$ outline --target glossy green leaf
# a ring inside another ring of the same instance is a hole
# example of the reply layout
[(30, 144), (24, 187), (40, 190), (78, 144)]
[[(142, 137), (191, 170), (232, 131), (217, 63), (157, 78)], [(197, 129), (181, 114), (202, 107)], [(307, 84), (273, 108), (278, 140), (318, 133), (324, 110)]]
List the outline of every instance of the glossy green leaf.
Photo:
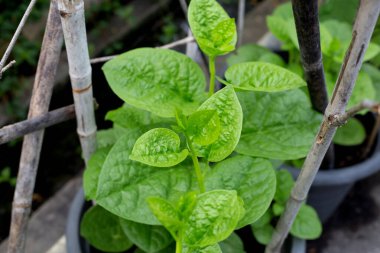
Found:
[(294, 184), (294, 180), (290, 172), (284, 169), (276, 171), (276, 175), (277, 183), (276, 192), (274, 197), (275, 201), (282, 203), (286, 203), (286, 202), (290, 196), (292, 188), (293, 188)]
[(84, 172), (83, 177), (83, 187), (86, 198), (87, 199), (95, 199), (96, 195), (99, 176), (101, 170), (105, 160), (111, 148), (112, 147), (107, 147), (105, 148), (101, 148), (96, 150), (96, 151), (91, 157), (88, 162), (86, 169)]
[(177, 205), (178, 214), (181, 220), (185, 220), (189, 217), (193, 210), (197, 200), (197, 196), (196, 192), (192, 191), (194, 192), (189, 192), (182, 196), (181, 197), (178, 202)]
[(266, 19), (266, 21), (268, 28), (273, 35), (278, 39), (283, 42), (290, 42), (289, 34), (288, 33), (289, 27), (288, 29), (288, 24), (285, 19), (280, 17), (274, 16), (267, 16)]
[(192, 0), (189, 5), (188, 14), (188, 19), (190, 27), (194, 36), (203, 52), (204, 52), (209, 56), (223, 55), (234, 50), (237, 39), (236, 26), (233, 18), (232, 20), (216, 0)]
[(228, 59), (227, 57), (227, 62), (228, 66), (231, 66), (238, 63), (257, 61), (258, 62), (265, 62), (274, 64), (283, 67), (285, 66), (285, 63), (283, 59), (279, 56), (268, 49), (255, 44), (245, 44), (237, 49), (237, 51), (233, 54), (229, 55)]
[(197, 184), (193, 174), (193, 170), (184, 167), (178, 166), (171, 168), (162, 168), (160, 169), (130, 160), (129, 157), (133, 146), (140, 133), (138, 132), (132, 132), (122, 137), (113, 147), (107, 157), (99, 177), (98, 189), (96, 198), (96, 202), (111, 212), (125, 219), (134, 221), (140, 223), (154, 225), (160, 225), (160, 223), (151, 211), (147, 204), (146, 199), (153, 196), (161, 197), (173, 201), (177, 201), (181, 196), (187, 192), (197, 188)]
[[(362, 102), (364, 99), (373, 100), (375, 99), (376, 93), (375, 89), (373, 85), (372, 80), (368, 74), (366, 72), (360, 71), (358, 75), (354, 89), (350, 98), (347, 105), (347, 109), (348, 109)], [(326, 78), (327, 82), (327, 90), (329, 94), (330, 98), (332, 96), (335, 84), (335, 78), (330, 81)], [(367, 112), (364, 110), (361, 112), (363, 114)]]
[(333, 140), (334, 140), (334, 143), (345, 146), (359, 145), (360, 144), (365, 140), (366, 134), (364, 126), (360, 123), (360, 121), (354, 118), (350, 118), (346, 124), (341, 127), (338, 128)]
[(183, 253), (223, 253), (219, 245), (217, 244), (216, 244), (202, 248), (192, 248), (184, 247)]
[(149, 111), (162, 117), (174, 117), (175, 112), (175, 108), (181, 108), (185, 114), (189, 114), (195, 111), (199, 105), (205, 98), (205, 78), (202, 71), (199, 66), (188, 57), (174, 51), (164, 49), (140, 48), (125, 53), (112, 59), (103, 66), (103, 70), (107, 80), (114, 93), (127, 103), (136, 107)]
[(143, 110), (137, 108), (127, 104), (124, 104), (123, 106), (114, 110), (107, 112), (105, 119), (112, 121), (116, 125), (125, 128), (131, 129), (143, 126), (156, 124), (169, 121), (168, 119), (162, 118), (150, 113), (150, 112)]
[(111, 147), (115, 144), (118, 139), (126, 133), (126, 130), (120, 127), (116, 127), (111, 129), (101, 130), (97, 131), (96, 137), (97, 141), (97, 148), (102, 148)]
[(81, 222), (80, 227), (80, 233), (90, 244), (96, 248), (106, 252), (119, 252), (124, 251), (132, 247), (133, 244), (124, 233), (119, 223), (119, 218), (99, 206), (94, 206), (85, 213)]
[(138, 161), (151, 166), (160, 167), (170, 167), (176, 165), (185, 160), (188, 155), (188, 150), (186, 149), (181, 150), (180, 145), (180, 139), (178, 135), (173, 131), (169, 129), (163, 128), (156, 128), (147, 132), (137, 139), (129, 159), (133, 160)]
[(216, 93), (207, 100), (199, 107), (198, 111), (207, 110), (214, 110), (217, 112), (220, 122), (220, 134), (218, 140), (207, 146), (197, 146), (195, 147), (197, 155), (201, 157), (206, 157), (208, 161), (217, 162), (222, 160), (232, 153), (238, 143), (241, 132), (243, 118), (242, 117), (242, 110), (234, 89), (231, 87), (226, 87)]
[(301, 158), (306, 156), (313, 142), (323, 116), (312, 110), (308, 96), (302, 90), (296, 89), (291, 91), (273, 93), (253, 92), (239, 92), (238, 96), (242, 106), (244, 115), (243, 128), (241, 138), (236, 150), (239, 153), (252, 156), (283, 160), (288, 160)]
[(195, 206), (184, 227), (184, 241), (186, 245), (193, 247), (200, 247), (200, 248), (215, 244), (227, 238), (232, 233), (241, 217), (244, 215), (244, 209), (242, 200), (238, 196), (236, 191), (224, 190), (214, 190), (199, 195)]
[(148, 197), (147, 201), (152, 212), (157, 218), (160, 222), (171, 234), (177, 241), (177, 235), (180, 230), (181, 232), (182, 225), (179, 214), (173, 205), (165, 199), (157, 197)]
[(274, 228), (271, 224), (267, 224), (259, 228), (252, 228), (253, 234), (256, 240), (261, 244), (266, 245), (271, 241), (273, 233), (274, 233)]
[(269, 208), (258, 220), (251, 224), (251, 227), (254, 228), (259, 228), (271, 223), (273, 216), (272, 210)]
[(351, 24), (353, 24), (357, 11), (359, 4), (359, 0), (328, 0), (324, 2), (324, 4), (320, 6), (319, 16), (322, 21), (330, 19), (334, 19), (345, 22)]
[(205, 182), (207, 190), (221, 189), (236, 190), (239, 196), (244, 202), (244, 207), (246, 211), (245, 215), (238, 223), (239, 228), (254, 222), (262, 216), (268, 208), (275, 194), (276, 182), (275, 174), (271, 164), (268, 160), (259, 158), (253, 158), (245, 156), (236, 156), (225, 160), (217, 164), (206, 177)]
[(180, 131), (186, 130), (187, 126), (187, 118), (183, 113), (182, 111), (177, 108), (176, 107), (175, 116), (178, 127), (182, 130)]
[(123, 219), (120, 219), (120, 224), (124, 232), (127, 236), (131, 242), (132, 242), (147, 253), (154, 253), (163, 249), (167, 248), (173, 241), (173, 239), (169, 232), (162, 226), (153, 226), (134, 222)]
[(215, 110), (201, 110), (196, 112), (189, 116), (188, 122), (187, 133), (192, 142), (199, 145), (203, 146), (212, 144), (219, 138), (221, 130), (220, 122), (218, 114)]
[(226, 80), (232, 84), (236, 88), (244, 90), (262, 91), (269, 92), (274, 92), (298, 88), (299, 87), (306, 86), (306, 82), (299, 76), (288, 70), (278, 66), (269, 63), (257, 62), (248, 62), (244, 63), (236, 64), (228, 68), (225, 74)]
[(317, 212), (310, 206), (306, 205), (302, 205), (291, 228), (290, 233), (294, 236), (303, 239), (311, 240), (316, 239), (321, 235), (322, 231), (322, 225), (319, 219)]
[(380, 70), (374, 66), (370, 64), (366, 64), (366, 63), (362, 65), (362, 70), (369, 75), (373, 83), (373, 86), (376, 92), (374, 101), (380, 101)]
[(277, 216), (281, 216), (285, 209), (285, 202), (284, 204), (274, 203), (272, 207), (273, 215)]
[(219, 245), (223, 253), (246, 253), (244, 249), (244, 246), (242, 241), (239, 236), (235, 233), (232, 233), (228, 238), (220, 242)]

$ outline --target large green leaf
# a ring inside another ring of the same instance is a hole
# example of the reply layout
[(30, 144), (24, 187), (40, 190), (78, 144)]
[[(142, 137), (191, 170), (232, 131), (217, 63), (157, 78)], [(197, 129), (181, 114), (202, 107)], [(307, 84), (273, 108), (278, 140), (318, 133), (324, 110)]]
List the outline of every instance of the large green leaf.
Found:
[(147, 253), (154, 253), (167, 247), (173, 242), (173, 239), (169, 232), (162, 226), (153, 226), (134, 222), (123, 219), (120, 219), (120, 223), (123, 230), (128, 237), (130, 241), (131, 241), (137, 246), (143, 250)]
[(260, 244), (266, 245), (271, 241), (272, 237), (273, 234), (275, 230), (273, 226), (271, 224), (267, 224), (259, 228), (252, 228), (252, 231), (255, 238)]
[(234, 19), (231, 19), (221, 6), (214, 0), (191, 0), (188, 11), (188, 20), (193, 34), (203, 52), (210, 56), (222, 55), (234, 50), (237, 39), (236, 27)]
[(111, 148), (112, 147), (105, 147), (107, 148), (103, 148), (97, 149), (95, 153), (93, 154), (88, 162), (86, 169), (84, 172), (83, 177), (83, 187), (86, 198), (87, 199), (95, 199), (96, 195), (99, 176), (101, 169), (108, 154)]
[(188, 154), (188, 150), (186, 149), (181, 150), (180, 145), (180, 139), (177, 133), (169, 129), (163, 128), (155, 128), (145, 133), (137, 139), (129, 159), (133, 160), (138, 161), (151, 166), (162, 167), (170, 167), (176, 165), (185, 160)]
[(291, 228), (290, 233), (294, 236), (303, 239), (311, 240), (316, 239), (321, 235), (322, 231), (322, 226), (317, 213), (311, 206), (306, 205), (302, 205)]
[(380, 70), (374, 66), (370, 64), (366, 64), (365, 62), (362, 67), (363, 72), (367, 73), (370, 77), (373, 83), (373, 86), (376, 92), (375, 101), (380, 101)]
[(257, 62), (248, 62), (244, 63), (236, 64), (228, 68), (225, 74), (226, 79), (230, 83), (236, 88), (244, 90), (262, 91), (269, 92), (274, 92), (298, 88), (304, 86), (306, 86), (306, 82), (299, 76), (288, 70), (278, 66), (269, 63)]
[(223, 253), (246, 253), (244, 249), (244, 246), (242, 241), (239, 236), (235, 233), (232, 233), (228, 238), (223, 241), (220, 242), (219, 245)]
[(241, 138), (236, 150), (239, 153), (252, 156), (263, 157), (282, 160), (289, 160), (301, 158), (306, 156), (313, 142), (316, 133), (322, 120), (322, 116), (311, 109), (311, 107), (308, 96), (302, 90), (296, 89), (291, 91), (273, 93), (255, 92), (239, 92), (238, 96), (242, 106), (244, 115), (243, 129)]
[(81, 222), (80, 229), (80, 233), (90, 244), (96, 248), (106, 252), (119, 252), (124, 251), (132, 247), (133, 244), (124, 233), (120, 225), (118, 217), (110, 213), (101, 207), (99, 206), (94, 206), (85, 213)]
[(226, 190), (214, 190), (199, 195), (198, 197), (192, 213), (186, 221), (184, 227), (184, 240), (185, 244), (191, 247), (199, 247), (201, 248), (215, 244), (227, 238), (232, 233), (241, 217), (244, 215), (244, 209), (242, 200), (238, 196), (236, 191)]
[(291, 192), (292, 189), (294, 185), (294, 180), (290, 172), (284, 169), (282, 170), (278, 170), (276, 173), (277, 184), (276, 191), (274, 198), (275, 201), (284, 204), (289, 199)]
[(201, 110), (196, 112), (189, 117), (188, 122), (187, 133), (192, 142), (196, 144), (204, 146), (211, 144), (217, 140), (220, 134), (221, 129), (220, 124), (219, 116), (215, 110)]
[(354, 20), (359, 4), (359, 0), (326, 0), (323, 5), (320, 6), (320, 11), (319, 13), (321, 21), (332, 19), (334, 19), (345, 22), (351, 24), (353, 24)]
[(142, 109), (146, 110), (163, 117), (174, 117), (175, 108), (181, 108), (185, 114), (189, 114), (197, 109), (198, 105), (205, 99), (205, 78), (202, 71), (199, 66), (188, 57), (174, 51), (164, 49), (140, 48), (125, 53), (116, 57), (104, 65), (103, 68), (107, 81), (114, 92), (122, 99), (129, 104)]
[(207, 190), (220, 189), (236, 190), (239, 196), (244, 202), (244, 207), (246, 210), (244, 217), (239, 222), (238, 227), (242, 227), (254, 222), (262, 216), (268, 208), (274, 196), (276, 187), (276, 179), (274, 171), (271, 164), (268, 160), (259, 158), (253, 158), (245, 156), (236, 156), (225, 160), (217, 164), (206, 177), (205, 182)]
[(103, 130), (101, 130), (97, 131), (96, 137), (97, 141), (97, 148), (101, 148), (112, 147), (120, 137), (126, 133), (127, 133), (126, 129), (124, 129), (120, 127), (114, 127), (114, 128)]
[(116, 125), (124, 128), (133, 129), (133, 128), (156, 124), (164, 122), (168, 122), (168, 119), (159, 117), (145, 110), (142, 110), (132, 106), (125, 103), (124, 105), (114, 110), (107, 112), (105, 119), (112, 121)]
[(238, 143), (241, 132), (243, 118), (242, 117), (242, 110), (234, 89), (231, 87), (226, 87), (216, 93), (207, 100), (199, 107), (198, 111), (205, 110), (215, 110), (219, 116), (220, 124), (220, 134), (218, 140), (207, 146), (196, 146), (197, 156), (206, 157), (208, 161), (217, 162), (222, 160), (232, 153)]
[(283, 67), (285, 66), (285, 63), (283, 59), (278, 55), (274, 53), (268, 49), (255, 44), (245, 44), (237, 49), (237, 51), (233, 54), (229, 55), (228, 59), (227, 57), (227, 62), (228, 66), (231, 66), (238, 63), (257, 61), (260, 62), (266, 62), (274, 64)]
[(360, 123), (360, 121), (354, 118), (350, 118), (346, 124), (339, 128), (338, 128), (333, 140), (334, 140), (334, 143), (341, 145), (347, 146), (358, 145), (362, 143), (365, 140), (366, 134), (364, 126)]
[(97, 203), (113, 213), (125, 219), (141, 223), (153, 225), (160, 225), (160, 223), (150, 210), (146, 201), (147, 197), (158, 196), (173, 201), (177, 201), (182, 195), (190, 190), (198, 188), (192, 170), (178, 166), (171, 168), (157, 168), (148, 166), (141, 163), (130, 160), (129, 157), (133, 146), (140, 133), (138, 132), (133, 132), (122, 137), (113, 147), (107, 157), (99, 177), (98, 189), (96, 199)]
[(168, 201), (162, 198), (158, 197), (148, 197), (147, 201), (152, 212), (157, 218), (163, 226), (167, 228), (168, 230), (176, 240), (180, 240), (177, 237), (178, 233), (181, 231), (182, 227), (182, 222), (180, 218), (179, 214), (175, 207)]
[[(348, 102), (347, 107), (348, 109), (360, 103), (364, 100), (366, 99), (370, 100), (374, 100), (376, 96), (376, 91), (373, 85), (371, 77), (365, 72), (364, 71), (360, 71), (358, 75), (356, 83), (353, 91), (349, 101)], [(330, 77), (326, 76), (326, 78), (327, 90), (330, 96), (332, 96), (335, 84), (334, 80)], [(366, 111), (362, 111), (361, 113), (366, 113)]]

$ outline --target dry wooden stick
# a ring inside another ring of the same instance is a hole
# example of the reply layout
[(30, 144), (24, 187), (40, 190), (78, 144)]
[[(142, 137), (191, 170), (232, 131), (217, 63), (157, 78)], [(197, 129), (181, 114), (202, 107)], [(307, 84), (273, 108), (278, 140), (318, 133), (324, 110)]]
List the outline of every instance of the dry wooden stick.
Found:
[(26, 10), (10, 42), (0, 62), (0, 80), (4, 71), (2, 71), (2, 70), (18, 38), (26, 22), (26, 21), (30, 14), (36, 2), (36, 0), (31, 0), (31, 1)]
[[(39, 131), (32, 134), (26, 135), (23, 143), (19, 169), (13, 203), (12, 214), (12, 220), (8, 245), (8, 253), (23, 253), (25, 250), (25, 242), (28, 219), (31, 209), (32, 197), (39, 160), (39, 156), (42, 144), (43, 135), (44, 131)], [(61, 50), (62, 42), (62, 31), (56, 1), (52, 0), (50, 6), (48, 18), (37, 69), (30, 106), (28, 117), (30, 119), (37, 116), (45, 114), (48, 110), (50, 102), (57, 67)]]
[(74, 105), (71, 105), (64, 107), (51, 111), (46, 114), (39, 116), (10, 125), (0, 128), (0, 144), (3, 144), (15, 139), (23, 136), (37, 131), (42, 130), (53, 125), (66, 121), (75, 117), (75, 112)]
[(68, 58), (70, 76), (73, 93), (76, 114), (77, 122), (77, 130), (80, 140), (84, 159), (87, 164), (91, 154), (96, 150), (96, 127), (94, 111), (92, 85), (91, 68), (87, 44), (87, 40), (84, 13), (84, 4), (83, 0), (58, 0), (58, 6), (60, 13), (65, 42), (66, 50)]
[(0, 75), (13, 66), (16, 62), (17, 61), (13, 60), (10, 62), (5, 66), (1, 69), (1, 71)]
[[(301, 60), (305, 74), (305, 79), (306, 79), (312, 105), (315, 110), (321, 113), (324, 113), (328, 103), (328, 98), (324, 73), (321, 50), (320, 39), (319, 19), (318, 14), (318, 0), (312, 0), (306, 1), (302, 0), (292, 0), (292, 6), (295, 22), (301, 57)], [(333, 170), (335, 157), (334, 152), (334, 145), (332, 144), (326, 154), (322, 167)]]
[(333, 125), (331, 119), (344, 113), (348, 101), (352, 93), (358, 73), (361, 67), (364, 54), (367, 48), (378, 17), (380, 9), (380, 1), (376, 0), (361, 0), (354, 26), (352, 40), (341, 69), (333, 94), (332, 98), (326, 110), (324, 119), (311, 149), (305, 161), (300, 174), (292, 190), (291, 196), (288, 201), (284, 212), (281, 216), (273, 235), (271, 241), (266, 248), (266, 253), (279, 253), (284, 241), (288, 234), (296, 216), (302, 204), (306, 199), (306, 197), (324, 156), (334, 136), (337, 127)]

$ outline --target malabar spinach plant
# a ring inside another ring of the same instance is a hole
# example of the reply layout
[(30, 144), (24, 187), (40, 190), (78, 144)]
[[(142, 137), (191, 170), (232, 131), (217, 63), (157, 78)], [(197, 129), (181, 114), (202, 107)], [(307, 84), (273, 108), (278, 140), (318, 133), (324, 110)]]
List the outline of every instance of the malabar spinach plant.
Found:
[[(191, 0), (189, 8), (189, 22), (194, 36), (201, 49), (210, 59), (210, 82), (208, 96), (205, 91), (206, 79), (200, 67), (188, 57), (180, 53), (164, 49), (142, 48), (129, 51), (104, 64), (103, 70), (111, 88), (125, 103), (122, 107), (108, 113), (105, 118), (113, 122), (113, 129), (98, 131), (98, 149), (89, 162), (84, 175), (84, 187), (86, 198), (94, 200), (96, 205), (87, 211), (81, 223), (81, 234), (96, 248), (109, 252), (124, 251), (136, 246), (136, 252), (188, 252), (231, 253), (244, 252), (241, 241), (232, 231), (257, 222), (268, 210), (276, 193), (276, 174), (270, 159), (297, 158), (305, 156), (311, 143), (304, 140), (313, 136), (322, 118), (313, 111), (305, 93), (298, 88), (306, 85), (302, 78), (287, 70), (269, 63), (252, 62), (234, 65), (227, 70), (225, 75), (227, 86), (215, 93), (215, 57), (234, 51), (236, 40), (235, 23), (215, 0)], [(310, 226), (309, 222), (301, 218), (298, 226)], [(269, 98), (273, 103), (266, 107)], [(319, 224), (317, 218), (311, 225)]]
[[(320, 7), (320, 17), (321, 47), (323, 58), (327, 90), (330, 96), (332, 95), (335, 83), (339, 73), (340, 65), (343, 61), (344, 55), (349, 45), (351, 38), (351, 28), (359, 0), (353, 0), (346, 1), (338, 0), (328, 2)], [(238, 49), (237, 53), (228, 59), (229, 65), (254, 60), (272, 63), (286, 68), (303, 77), (303, 71), (299, 55), (299, 48), (292, 10), (291, 3), (286, 3), (276, 8), (272, 15), (267, 17), (267, 24), (270, 31), (276, 38), (282, 42), (282, 50), (288, 54), (288, 60), (286, 63), (281, 57), (265, 48), (252, 44), (245, 45)], [(348, 108), (358, 104), (365, 99), (380, 101), (380, 71), (369, 62), (380, 53), (380, 44), (370, 43), (364, 59), (363, 67), (359, 74), (357, 82), (351, 98), (348, 104)], [(366, 136), (365, 130), (360, 121), (355, 118), (351, 118), (345, 126), (339, 128), (334, 138), (334, 143), (347, 146), (357, 145), (363, 142)], [(341, 12), (344, 8), (344, 14)], [(367, 113), (364, 110), (362, 114)]]

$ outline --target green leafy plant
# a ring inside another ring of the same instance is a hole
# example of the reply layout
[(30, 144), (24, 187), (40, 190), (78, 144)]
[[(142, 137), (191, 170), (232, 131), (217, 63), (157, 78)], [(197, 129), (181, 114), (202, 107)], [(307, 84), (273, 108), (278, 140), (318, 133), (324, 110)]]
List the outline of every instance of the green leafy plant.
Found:
[[(351, 39), (351, 24), (355, 16), (349, 13), (355, 13), (358, 4), (357, 0), (344, 1), (338, 0), (328, 2), (320, 8), (321, 21), (320, 25), (321, 39), (321, 49), (323, 56), (324, 68), (328, 94), (332, 96), (334, 86), (338, 76), (341, 62), (348, 47)], [(284, 67), (298, 75), (303, 77), (304, 75), (299, 55), (299, 48), (292, 10), (291, 3), (286, 3), (281, 5), (274, 10), (273, 14), (267, 17), (267, 26), (273, 35), (282, 42), (282, 49), (288, 53), (289, 58), (287, 62), (283, 60), (276, 54), (260, 46), (251, 44), (245, 45), (238, 49), (235, 55), (230, 56), (227, 62), (231, 66), (237, 63), (248, 62), (254, 60), (275, 64), (279, 66)], [(380, 53), (380, 44), (370, 43), (364, 59), (363, 67), (359, 74), (357, 82), (351, 98), (348, 104), (348, 108), (352, 107), (366, 99), (379, 101), (380, 91), (379, 81), (380, 74), (379, 70), (369, 63)], [(336, 136), (334, 138), (334, 143), (346, 146), (361, 144), (365, 139), (366, 135), (364, 127), (357, 119), (351, 118), (348, 123), (338, 129)], [(344, 14), (340, 12), (344, 4)], [(367, 113), (364, 110), (362, 114)]]
[[(86, 198), (95, 200), (96, 204), (84, 215), (81, 226), (81, 234), (94, 246), (105, 251), (114, 252), (128, 250), (134, 245), (138, 247), (137, 252), (193, 252), (215, 253), (244, 252), (241, 241), (232, 231), (256, 222), (266, 213), (276, 195), (276, 173), (269, 159), (294, 159), (306, 156), (321, 118), (319, 114), (313, 111), (307, 96), (300, 88), (306, 85), (302, 78), (287, 70), (269, 63), (250, 62), (235, 65), (226, 70), (226, 87), (214, 93), (215, 73), (214, 59), (235, 49), (236, 37), (235, 24), (215, 0), (192, 0), (189, 7), (189, 24), (200, 47), (210, 60), (210, 81), (208, 98), (205, 91), (206, 79), (199, 66), (188, 57), (180, 53), (166, 49), (140, 48), (125, 53), (104, 64), (103, 70), (111, 88), (125, 103), (122, 107), (108, 113), (105, 118), (113, 122), (113, 128), (97, 132), (98, 148), (90, 160), (84, 175), (84, 187)], [(320, 226), (317, 219), (311, 223), (302, 222), (297, 225), (299, 234), (313, 229), (303, 226)]]
[(0, 172), (0, 183), (7, 183), (11, 185), (11, 186), (15, 186), (17, 178), (11, 176), (11, 171), (10, 167), (4, 167)]

